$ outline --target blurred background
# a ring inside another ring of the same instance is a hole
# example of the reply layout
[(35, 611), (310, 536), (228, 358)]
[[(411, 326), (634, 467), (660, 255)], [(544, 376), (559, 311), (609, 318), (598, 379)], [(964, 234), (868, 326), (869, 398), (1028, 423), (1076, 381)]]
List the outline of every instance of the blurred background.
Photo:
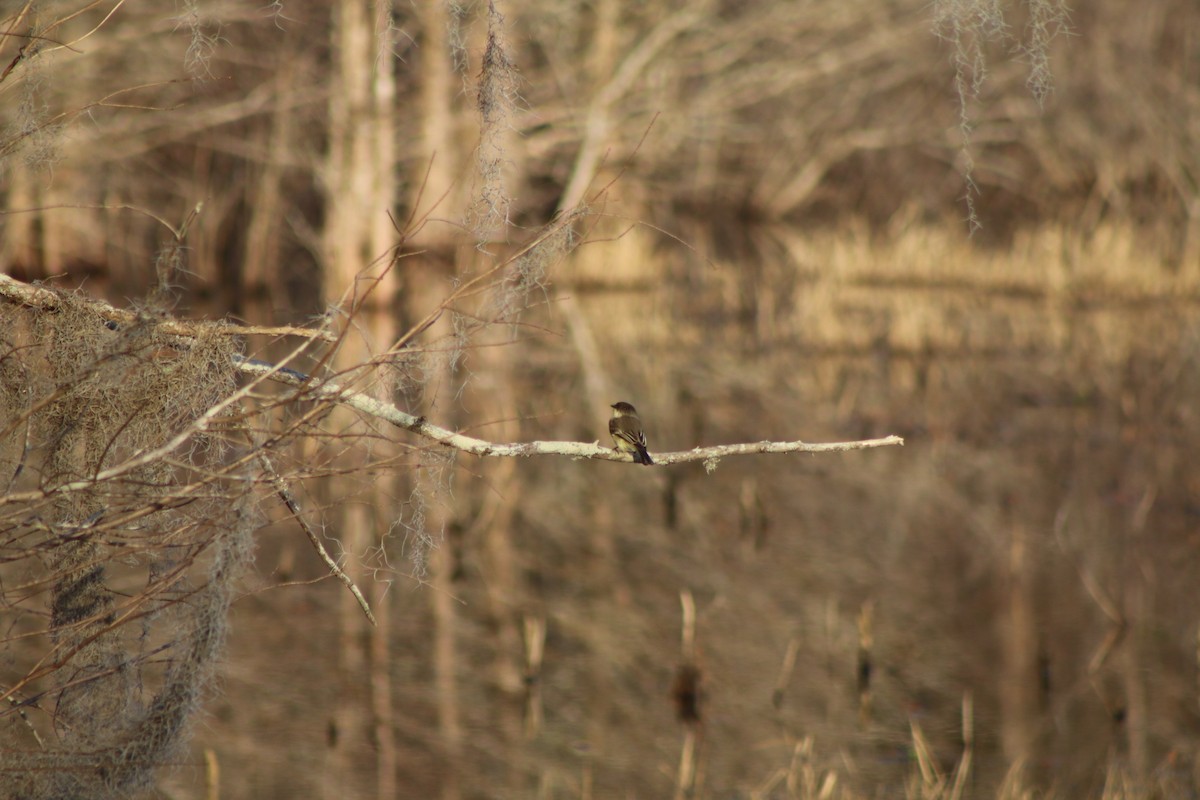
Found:
[[(906, 445), (844, 454), (752, 456), (650, 469), (611, 462), (452, 458), (405, 432), (331, 415), (323, 431), (279, 456), (307, 514), (367, 593), (382, 623), (370, 627), (279, 502), (263, 496), (255, 565), (233, 607), (227, 655), (184, 758), (160, 774), (159, 797), (1196, 797), (1200, 740), (1200, 476), (1189, 466), (1200, 443), (1200, 7), (1189, 0), (1099, 0), (1069, 8), (1054, 0), (822, 0), (815, 2), (313, 2), (16, 2), (0, 4), (0, 270), (155, 313), (265, 325), (353, 320), (337, 355), (306, 351), (297, 369), (343, 369), (378, 358), (367, 389), (439, 424), (494, 441), (607, 440), (608, 404), (625, 399), (639, 407), (653, 453), (756, 440), (839, 441), (899, 434)], [(491, 295), (441, 305), (449, 293), (500, 266), (508, 276)], [(296, 344), (251, 336), (248, 353), (278, 359)], [(6, 650), (0, 683), (26, 669), (20, 643)], [(379, 358), (402, 335), (410, 351)]]

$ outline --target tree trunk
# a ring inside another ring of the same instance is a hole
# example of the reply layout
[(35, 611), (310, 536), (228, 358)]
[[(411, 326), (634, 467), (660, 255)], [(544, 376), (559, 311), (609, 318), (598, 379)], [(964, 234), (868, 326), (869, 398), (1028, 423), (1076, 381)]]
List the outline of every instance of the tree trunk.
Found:
[[(352, 314), (354, 333), (345, 337), (335, 358), (334, 369), (348, 372), (348, 382), (367, 383), (374, 377), (362, 369), (374, 352), (387, 348), (397, 335), (393, 305), (399, 282), (389, 262), (373, 268), (369, 266), (395, 242), (387, 215), (396, 197), (393, 49), (388, 36), (391, 5), (387, 0), (342, 0), (333, 8), (333, 50), (329, 118), (330, 146), (325, 170), (327, 219), (324, 244), (325, 294), (329, 303), (343, 302), (343, 310)], [(375, 791), (379, 797), (395, 797), (396, 758), (393, 731), (387, 593), (372, 591), (363, 587), (374, 600), (378, 626), (371, 629), (349, 592), (339, 592), (340, 641), (339, 648), (341, 700), (334, 718), (329, 768), (325, 769), (325, 796), (343, 798), (355, 796), (353, 756), (375, 745)], [(344, 496), (360, 495), (359, 501), (336, 505), (335, 529), (347, 556), (345, 572), (361, 586), (370, 573), (363, 564), (368, 552), (380, 546), (391, 525), (385, 515), (398, 513), (390, 480), (378, 480), (363, 496), (360, 483), (334, 488)], [(359, 429), (353, 413), (340, 408), (335, 413), (334, 427), (349, 431)], [(373, 443), (372, 458), (388, 459), (387, 443)], [(391, 399), (386, 384), (375, 391), (381, 398)], [(365, 685), (369, 697), (363, 698), (357, 689)], [(360, 280), (368, 274), (378, 282)]]
[(1002, 721), (1001, 738), (1003, 751), (1010, 766), (1026, 762), (1034, 751), (1038, 719), (1038, 646), (1034, 600), (1035, 564), (1030, 552), (1029, 531), (1019, 522), (1010, 522), (1009, 559), (1007, 563), (1007, 613), (1003, 623), (1003, 674), (1001, 696)]

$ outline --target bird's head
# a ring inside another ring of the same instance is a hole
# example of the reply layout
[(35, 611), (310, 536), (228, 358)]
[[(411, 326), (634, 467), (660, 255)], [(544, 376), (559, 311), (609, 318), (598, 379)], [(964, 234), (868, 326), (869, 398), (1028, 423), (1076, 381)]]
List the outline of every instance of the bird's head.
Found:
[(611, 406), (614, 412), (613, 416), (616, 417), (636, 415), (636, 410), (634, 406), (627, 402), (622, 401), (616, 403)]

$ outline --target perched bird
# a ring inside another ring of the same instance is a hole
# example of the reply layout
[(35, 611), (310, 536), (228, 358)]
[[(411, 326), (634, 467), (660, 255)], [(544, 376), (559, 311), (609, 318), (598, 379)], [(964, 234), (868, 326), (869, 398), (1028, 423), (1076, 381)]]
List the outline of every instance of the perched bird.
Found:
[(626, 402), (617, 402), (611, 406), (614, 415), (609, 422), (609, 430), (618, 451), (632, 453), (635, 463), (650, 465), (654, 463), (647, 450), (647, 442), (641, 421), (634, 406)]

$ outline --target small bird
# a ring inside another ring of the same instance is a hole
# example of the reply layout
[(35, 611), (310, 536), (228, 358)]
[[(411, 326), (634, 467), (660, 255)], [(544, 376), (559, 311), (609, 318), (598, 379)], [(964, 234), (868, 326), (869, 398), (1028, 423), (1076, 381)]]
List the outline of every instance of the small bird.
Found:
[(654, 463), (647, 450), (647, 442), (640, 419), (634, 406), (627, 402), (617, 402), (611, 406), (614, 415), (609, 422), (609, 430), (618, 451), (632, 453), (635, 463), (650, 465)]

